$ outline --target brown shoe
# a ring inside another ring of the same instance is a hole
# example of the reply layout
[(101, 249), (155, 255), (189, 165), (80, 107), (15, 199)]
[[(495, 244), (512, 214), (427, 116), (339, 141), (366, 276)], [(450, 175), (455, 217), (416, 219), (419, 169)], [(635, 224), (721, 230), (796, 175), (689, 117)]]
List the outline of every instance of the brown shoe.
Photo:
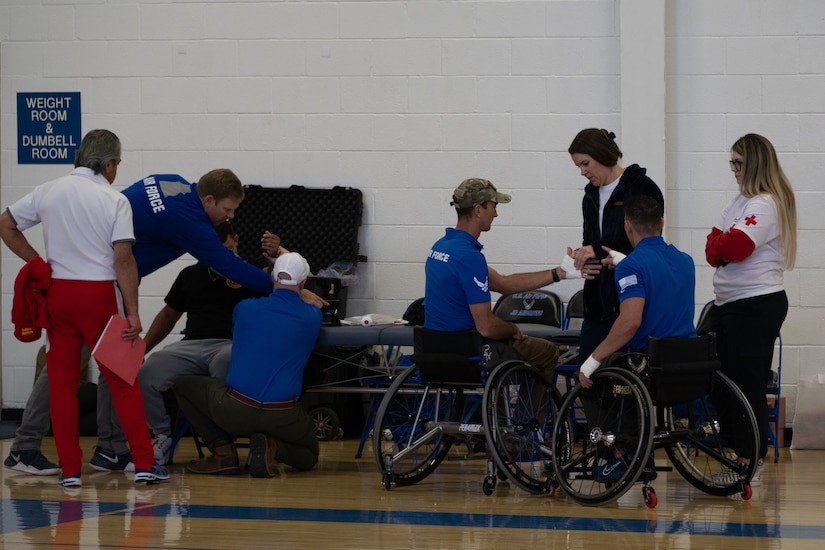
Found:
[(211, 450), (212, 454), (202, 459), (193, 460), (188, 463), (186, 467), (190, 472), (198, 474), (229, 475), (235, 475), (240, 473), (239, 460), (237, 452), (234, 443), (216, 444)]
[(273, 477), (278, 473), (276, 456), (277, 454), (277, 443), (271, 436), (261, 433), (254, 433), (250, 437), (249, 472), (254, 477)]

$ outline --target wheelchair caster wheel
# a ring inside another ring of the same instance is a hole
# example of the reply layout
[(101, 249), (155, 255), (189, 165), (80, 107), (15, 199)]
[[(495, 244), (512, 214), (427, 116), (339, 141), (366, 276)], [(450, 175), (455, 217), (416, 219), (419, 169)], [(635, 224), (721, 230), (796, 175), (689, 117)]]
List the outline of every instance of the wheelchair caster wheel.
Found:
[(744, 483), (742, 489), (740, 493), (742, 499), (746, 501), (751, 499), (753, 492), (751, 485), (748, 483)]
[(482, 485), (483, 493), (488, 496), (492, 495), (494, 491), (496, 486), (497, 480), (495, 476), (487, 476), (484, 480)]
[(651, 487), (643, 487), (643, 495), (646, 506), (651, 509), (656, 507), (658, 503), (658, 499), (654, 489)]
[(388, 491), (392, 489), (395, 485), (394, 477), (392, 473), (386, 472), (382, 474), (382, 486)]
[(554, 497), (557, 489), (557, 484), (552, 481), (548, 479), (546, 485), (544, 489), (544, 494), (548, 496), (549, 497)]

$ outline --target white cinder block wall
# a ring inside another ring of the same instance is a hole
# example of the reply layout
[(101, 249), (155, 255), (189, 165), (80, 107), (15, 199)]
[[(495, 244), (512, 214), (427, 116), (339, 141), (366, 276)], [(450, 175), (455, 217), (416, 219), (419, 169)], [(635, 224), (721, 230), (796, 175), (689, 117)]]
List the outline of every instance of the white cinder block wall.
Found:
[[(455, 218), (448, 204), (451, 189), (467, 176), (488, 177), (515, 199), (501, 209), (493, 231), (483, 237), (489, 262), (504, 273), (556, 265), (566, 246), (580, 242), (582, 180), (565, 151), (578, 129), (593, 126), (611, 128), (626, 145), (624, 162), (645, 165), (667, 194), (666, 238), (693, 255), (697, 265), (697, 307), (712, 298), (711, 271), (703, 259), (704, 237), (736, 185), (727, 167), (729, 145), (744, 132), (759, 132), (772, 139), (799, 198), (800, 251), (797, 269), (785, 277), (791, 306), (784, 328), (783, 384), (791, 414), (796, 380), (823, 370), (825, 235), (821, 173), (825, 163), (825, 3), (817, 0), (676, 0), (465, 1), (151, 1), (78, 3), (56, 0), (3, 0), (0, 4), (0, 204), (4, 207), (40, 183), (68, 172), (71, 166), (17, 165), (16, 93), (20, 92), (81, 91), (83, 132), (102, 126), (119, 133), (125, 149), (116, 187), (123, 187), (149, 173), (176, 172), (194, 180), (213, 167), (232, 167), (247, 185), (319, 187), (352, 186), (363, 190), (365, 203), (360, 284), (350, 289), (349, 312), (401, 314), (408, 303), (423, 294), (423, 260), (431, 244)], [(22, 263), (2, 247), (2, 407), (22, 407), (30, 391), (37, 345), (15, 342), (9, 318), (13, 280)], [(190, 260), (184, 258), (143, 280), (141, 314), (148, 327), (177, 271)], [(663, 49), (660, 63), (638, 58), (648, 39), (651, 53)], [(566, 299), (581, 286), (572, 280), (553, 287)]]

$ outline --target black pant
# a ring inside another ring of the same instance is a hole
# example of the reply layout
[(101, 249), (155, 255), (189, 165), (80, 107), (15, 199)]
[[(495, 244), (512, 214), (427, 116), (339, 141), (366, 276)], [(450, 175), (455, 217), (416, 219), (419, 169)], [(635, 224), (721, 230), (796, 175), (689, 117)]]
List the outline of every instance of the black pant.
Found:
[(604, 320), (588, 318), (583, 318), (580, 334), (579, 351), (578, 359), (581, 364), (590, 356), (595, 349), (607, 336), (616, 318)]
[(180, 407), (209, 448), (213, 450), (215, 444), (233, 441), (236, 435), (247, 437), (254, 433), (264, 433), (274, 437), (278, 446), (276, 460), (299, 470), (308, 470), (314, 467), (319, 457), (319, 445), (316, 437), (312, 418), (298, 405), (289, 409), (261, 409), (241, 402), (230, 396), (224, 380), (206, 376), (188, 375), (177, 379), (174, 388)]
[[(766, 385), (771, 376), (771, 367), (775, 343), (788, 309), (788, 301), (785, 291), (743, 299), (715, 307), (711, 312), (711, 325), (717, 336), (717, 352), (722, 365), (722, 371), (742, 390), (751, 406), (756, 417), (759, 439), (758, 457), (764, 458), (767, 453), (769, 427), (766, 394)], [(740, 455), (749, 456), (749, 449), (743, 447), (734, 435), (733, 449)]]

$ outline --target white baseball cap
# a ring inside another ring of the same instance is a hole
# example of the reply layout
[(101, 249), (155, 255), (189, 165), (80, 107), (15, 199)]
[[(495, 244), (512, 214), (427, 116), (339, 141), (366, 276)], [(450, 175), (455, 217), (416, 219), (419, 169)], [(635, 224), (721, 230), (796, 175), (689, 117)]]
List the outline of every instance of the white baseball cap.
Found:
[[(281, 254), (277, 259), (274, 266), (273, 273), (276, 281), (282, 285), (293, 286), (298, 284), (306, 279), (310, 272), (310, 267), (306, 260), (299, 254), (294, 252)], [(288, 275), (290, 279), (284, 279), (283, 275)]]

